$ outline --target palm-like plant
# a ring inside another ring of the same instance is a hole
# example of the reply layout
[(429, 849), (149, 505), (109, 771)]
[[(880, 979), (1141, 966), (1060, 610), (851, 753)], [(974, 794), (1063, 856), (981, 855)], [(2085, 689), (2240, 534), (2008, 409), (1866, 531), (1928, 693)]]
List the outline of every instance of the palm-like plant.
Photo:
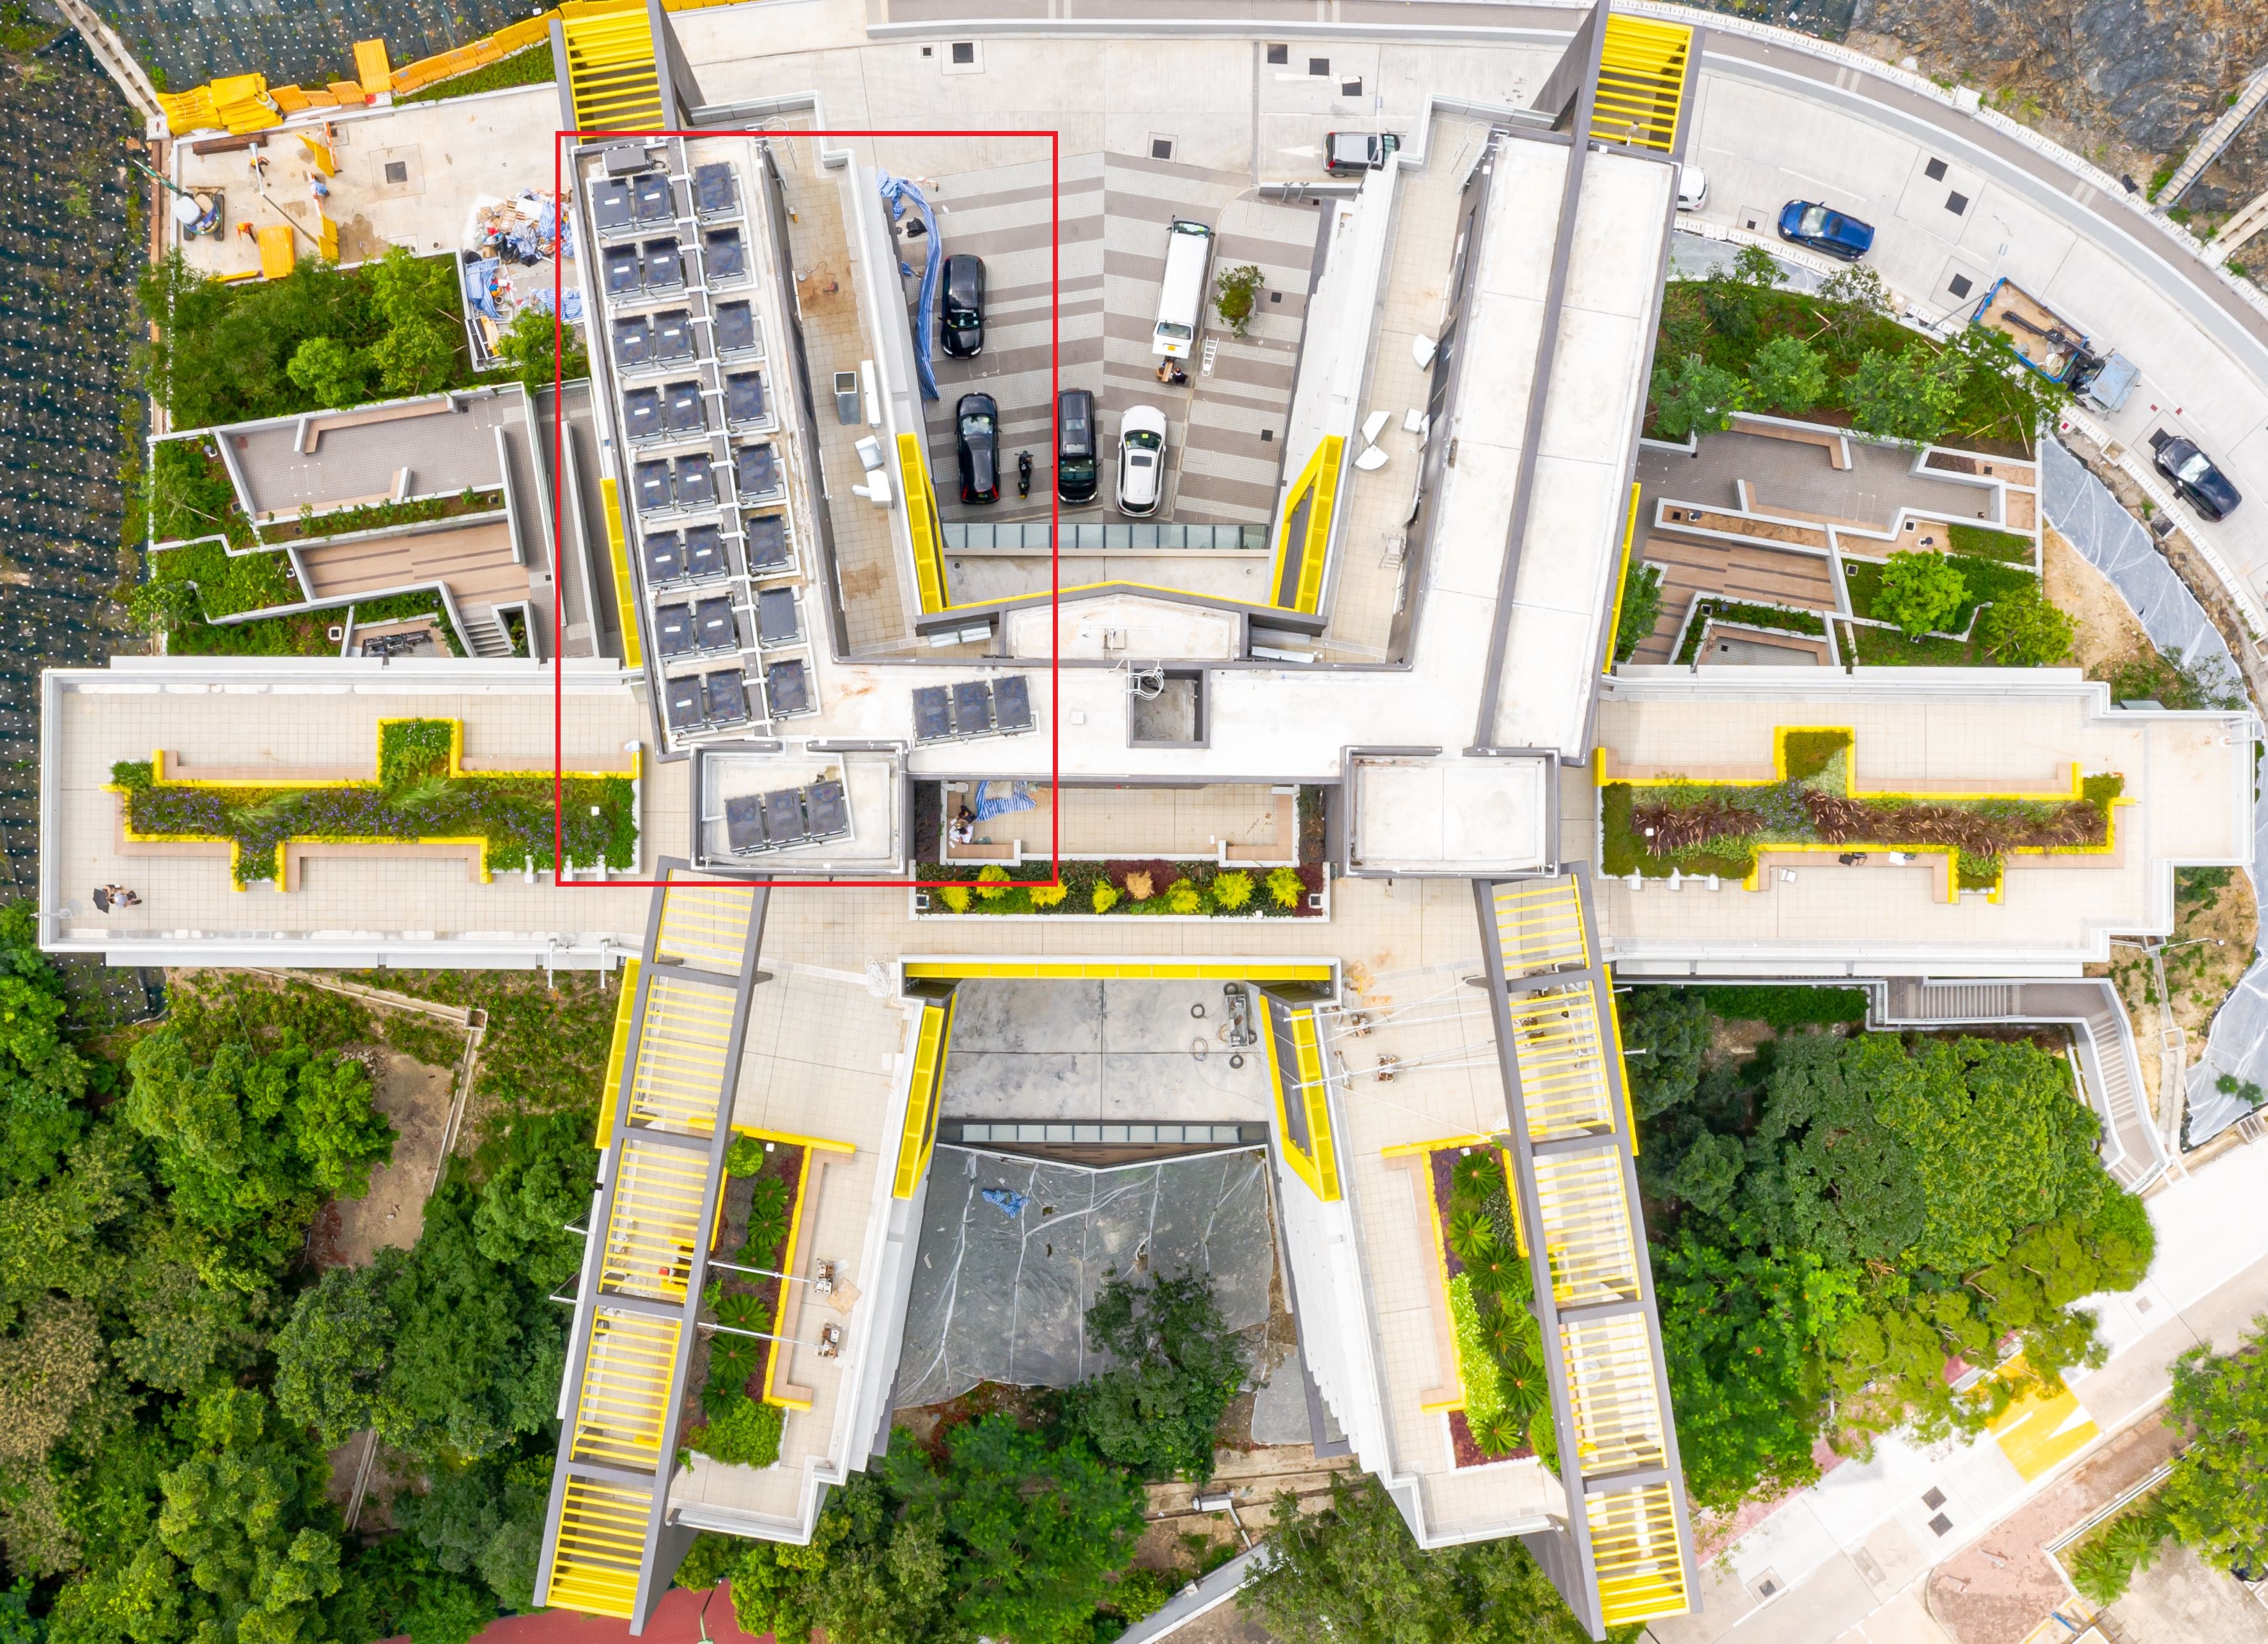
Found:
[(1474, 1443), (1485, 1454), (1498, 1456), (1509, 1456), (1521, 1447), (1526, 1436), (1527, 1414), (1500, 1409), (1468, 1424)]
[(1459, 1212), (1452, 1217), (1447, 1234), (1447, 1242), (1451, 1251), (1469, 1266), (1484, 1254), (1497, 1249), (1496, 1233), (1484, 1212), (1477, 1210)]

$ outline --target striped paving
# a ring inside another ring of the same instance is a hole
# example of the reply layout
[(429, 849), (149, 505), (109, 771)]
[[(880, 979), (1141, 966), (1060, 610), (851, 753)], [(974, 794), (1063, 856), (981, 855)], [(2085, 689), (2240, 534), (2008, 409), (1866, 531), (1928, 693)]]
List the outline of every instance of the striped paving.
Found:
[[(1044, 162), (945, 176), (933, 192), (944, 253), (970, 252), (985, 259), (988, 284), (985, 351), (975, 360), (936, 359), (941, 399), (931, 410), (928, 443), (942, 519), (1006, 520), (1045, 516), (1052, 482), (1051, 362), (1059, 366), (1061, 386), (1095, 393), (1105, 475), (1094, 517), (1116, 518), (1114, 452), (1120, 417), (1131, 405), (1154, 404), (1169, 420), (1167, 518), (1197, 523), (1267, 524), (1272, 516), (1320, 212), (1252, 198), (1236, 174), (1129, 155), (1090, 153), (1066, 158), (1061, 165), (1060, 304), (1050, 319), (1049, 169)], [(1167, 224), (1177, 217), (1204, 222), (1216, 229), (1215, 273), (1247, 263), (1261, 268), (1265, 284), (1248, 339), (1237, 340), (1213, 321), (1220, 343), (1212, 376), (1201, 375), (1202, 350), (1187, 364), (1193, 381), (1184, 389), (1158, 384), (1151, 347)], [(967, 392), (990, 393), (998, 404), (1005, 497), (998, 505), (966, 507), (959, 502), (953, 407)], [(1028, 448), (1035, 461), (1033, 497), (1020, 506), (1012, 489), (1017, 453)]]

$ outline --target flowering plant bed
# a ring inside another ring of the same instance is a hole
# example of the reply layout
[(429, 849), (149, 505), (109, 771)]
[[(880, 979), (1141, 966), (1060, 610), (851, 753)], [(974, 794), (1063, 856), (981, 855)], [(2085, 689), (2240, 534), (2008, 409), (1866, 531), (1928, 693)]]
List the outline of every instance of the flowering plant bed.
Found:
[(1779, 727), (1775, 734), (1775, 775), (1770, 778), (1710, 781), (1669, 776), (1602, 782), (1602, 872), (1610, 877), (1712, 874), (1742, 879), (1755, 889), (1759, 852), (1769, 850), (1933, 852), (1949, 858), (1959, 888), (1989, 889), (1997, 899), (2007, 857), (2014, 852), (2107, 852), (2115, 846), (2113, 813), (2124, 787), (2117, 774), (2081, 777), (2075, 764), (2067, 793), (1859, 793), (1854, 787), (1853, 733), (1846, 727)]
[(929, 862), (917, 866), (918, 880), (950, 881), (932, 890), (928, 915), (1024, 914), (1320, 918), (1323, 910), (1308, 906), (1308, 896), (1325, 888), (1324, 869), (1319, 862), (1273, 868), (1263, 874), (1205, 861), (1125, 860), (1062, 862), (1058, 886), (1020, 887), (1006, 882), (1014, 878), (1037, 878), (1048, 872), (1044, 863), (1027, 863), (1019, 869)]
[(1556, 1467), (1556, 1441), (1538, 1323), (1532, 1311), (1532, 1279), (1509, 1198), (1505, 1155), (1497, 1147), (1437, 1148), (1426, 1155), (1462, 1399), (1447, 1415), (1456, 1465), (1464, 1468), (1540, 1455)]
[[(550, 772), (467, 772), (461, 766), (462, 725), (457, 719), (392, 719), (380, 721), (376, 779), (298, 783), (251, 779), (166, 779), (162, 751), (148, 761), (115, 763), (110, 786), (121, 798), (129, 840), (230, 844), (233, 881), (239, 888), (266, 878), (283, 883), (284, 846), (301, 842), (476, 844), (482, 847), (482, 875), (552, 858), (555, 823), (554, 779)], [(624, 773), (569, 773), (560, 781), (559, 814), (563, 852), (573, 860), (630, 870), (637, 862), (636, 757)]]

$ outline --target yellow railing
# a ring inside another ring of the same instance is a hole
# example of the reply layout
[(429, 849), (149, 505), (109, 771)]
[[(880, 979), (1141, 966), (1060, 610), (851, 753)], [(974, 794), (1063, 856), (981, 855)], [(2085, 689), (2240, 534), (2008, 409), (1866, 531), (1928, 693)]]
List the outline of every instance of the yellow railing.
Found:
[(926, 615), (946, 609), (949, 603), (940, 536), (934, 498), (919, 435), (901, 432), (897, 437), (900, 462), (899, 482), (904, 493), (920, 612)]
[(1631, 488), (1624, 539), (1616, 580), (1615, 596), (1606, 625), (1605, 652), (1601, 672), (1610, 676), (1616, 663), (1620, 620), (1625, 598), (1632, 561), (1641, 486), (1634, 481)]
[(574, 1411), (571, 1456), (574, 1460), (652, 1471), (659, 1462), (662, 1434), (681, 1329), (680, 1320), (608, 1309), (602, 1305), (594, 1309), (592, 1335)]
[(907, 962), (904, 974), (910, 979), (1213, 979), (1223, 980), (1329, 982), (1332, 968), (1325, 963), (1087, 960), (1064, 961), (951, 959)]
[(627, 667), (634, 670), (643, 667), (642, 630), (632, 586), (617, 479), (602, 476), (600, 488), (616, 604)]
[[(1259, 1027), (1277, 1098), (1278, 1137), (1293, 1172), (1324, 1202), (1335, 1202), (1342, 1196), (1334, 1140), (1330, 1128), (1326, 1078), (1313, 1009), (1292, 1008), (1268, 1000), (1263, 994)], [(1292, 1060), (1289, 1068), (1281, 1065), (1274, 1026), (1274, 1013), (1283, 1011)], [(1294, 1139), (1291, 1107), (1294, 1102), (1307, 1141), (1304, 1147)]]
[(578, 132), (660, 130), (665, 123), (651, 17), (643, 0), (618, 0), (615, 3), (561, 12), (561, 27), (567, 61), (570, 96)]
[(924, 1007), (917, 1030), (907, 1110), (900, 1140), (893, 1191), (895, 1198), (910, 1198), (918, 1186), (933, 1151), (941, 1102), (942, 1075), (949, 1051), (951, 1020), (957, 997), (942, 1006), (930, 1006)]
[(620, 982), (599, 1119), (593, 1146), (603, 1150), (611, 1141), (623, 1067), (627, 1058), (635, 1009), (639, 959), (625, 960)]
[(1590, 947), (1572, 881), (1565, 880), (1511, 882), (1498, 885), (1493, 898), (1505, 970), (1509, 980), (1565, 968), (1582, 968), (1589, 963)]
[[(1270, 586), (1271, 605), (1312, 616), (1318, 609), (1338, 477), (1346, 443), (1343, 435), (1323, 436), (1286, 493)], [(1287, 557), (1296, 547), (1291, 526), (1304, 500), (1307, 505), (1306, 521), (1295, 542), (1300, 557), (1295, 576), (1287, 588)]]
[(1664, 1481), (1628, 1490), (1591, 1495), (1587, 1500), (1587, 1517), (1603, 1620), (1613, 1626), (1685, 1612), (1689, 1606), (1685, 1570), (1671, 1485)]
[(1615, 12), (1607, 18), (1600, 71), (1594, 93), (1590, 135), (1595, 140), (1631, 144), (1666, 152), (1675, 148), (1692, 34), (1689, 26)]
[(682, 962), (722, 974), (737, 975), (740, 969), (752, 905), (752, 889), (746, 885), (673, 885), (665, 894), (662, 917), (657, 936), (657, 955), (664, 962)]
[(1592, 992), (1587, 985), (1513, 998), (1510, 1005), (1514, 1049), (1530, 1137), (1535, 1140), (1613, 1130), (1615, 1115), (1603, 1043)]
[(553, 1566), (544, 1604), (627, 1619), (632, 1615), (652, 1504), (652, 1489), (625, 1484), (600, 1483), (571, 1476), (565, 1485)]

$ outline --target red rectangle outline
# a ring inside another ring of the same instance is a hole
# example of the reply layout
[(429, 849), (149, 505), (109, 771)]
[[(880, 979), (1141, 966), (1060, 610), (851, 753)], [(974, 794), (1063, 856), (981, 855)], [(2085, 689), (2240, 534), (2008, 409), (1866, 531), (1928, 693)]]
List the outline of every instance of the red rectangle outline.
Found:
[[(563, 150), (567, 140), (731, 137), (842, 139), (924, 137), (1045, 137), (1049, 142), (1050, 173), (1050, 410), (1060, 394), (1060, 131), (1054, 129), (980, 130), (811, 130), (792, 129), (770, 130), (556, 130), (554, 204), (564, 197)], [(554, 680), (555, 683), (555, 887), (558, 888), (666, 888), (671, 881), (652, 879), (572, 881), (563, 877), (563, 595), (555, 585)], [(1061, 503), (1049, 467), (1050, 579), (1049, 728), (1051, 800), (1060, 791), (1060, 548)], [(555, 583), (558, 547), (563, 540), (563, 320), (561, 315), (564, 260), (555, 256), (555, 400), (552, 453)], [(966, 881), (794, 879), (767, 878), (711, 882), (768, 888), (925, 888), (968, 884)], [(988, 881), (1000, 888), (1058, 887), (1061, 881), (1061, 806), (1051, 802), (1050, 878)], [(598, 316), (595, 302), (590, 315), (593, 328)]]

